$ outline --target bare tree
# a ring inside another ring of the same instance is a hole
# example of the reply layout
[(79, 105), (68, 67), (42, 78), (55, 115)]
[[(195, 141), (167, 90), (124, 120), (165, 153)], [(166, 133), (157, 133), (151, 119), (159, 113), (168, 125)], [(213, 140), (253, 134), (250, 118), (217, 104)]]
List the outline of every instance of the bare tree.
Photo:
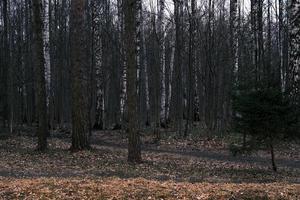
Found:
[(196, 83), (195, 74), (195, 44), (196, 24), (196, 7), (197, 5), (195, 0), (191, 0), (191, 11), (189, 11), (189, 7), (187, 6), (189, 13), (189, 43), (188, 50), (189, 48), (188, 63), (188, 70), (187, 91), (188, 95), (187, 100), (187, 115), (186, 120), (185, 131), (184, 136), (186, 137), (188, 134), (190, 124), (193, 119), (194, 112), (194, 108), (195, 88), (195, 81)]
[(10, 65), (9, 60), (10, 60), (10, 56), (9, 51), (10, 53), (9, 44), (9, 39), (8, 35), (9, 35), (8, 29), (9, 25), (8, 14), (8, 7), (7, 0), (3, 0), (3, 6), (2, 4), (3, 13), (2, 11), (3, 19), (3, 49), (7, 49), (6, 50), (1, 52), (4, 53), (0, 56), (2, 56), (2, 72), (1, 76), (2, 80), (1, 84), (2, 108), (3, 109), (2, 113), (3, 125), (6, 126), (6, 122), (8, 121), (9, 117), (9, 109), (8, 99), (9, 101), (8, 92), (8, 75), (9, 70), (8, 69)]
[(172, 95), (173, 109), (172, 107), (173, 116), (175, 120), (175, 125), (176, 123), (178, 133), (181, 135), (182, 131), (183, 115), (183, 98), (182, 77), (182, 47), (183, 49), (182, 40), (182, 18), (183, 4), (182, 0), (174, 0), (174, 6), (175, 28), (175, 55), (174, 76), (174, 86), (172, 89)]
[(299, 55), (300, 47), (300, 25), (299, 27), (300, 21), (300, 1), (298, 0), (290, 0), (289, 9), (289, 42), (290, 46), (289, 55), (289, 65), (288, 78), (289, 82), (288, 86), (291, 91), (293, 96), (296, 97), (300, 98), (300, 91), (299, 93), (300, 87), (300, 53)]
[(161, 80), (160, 89), (161, 96), (160, 103), (160, 120), (161, 124), (165, 124), (166, 122), (166, 80), (165, 53), (165, 0), (159, 0), (158, 7), (159, 8), (158, 15), (158, 29), (159, 41), (159, 45), (160, 73), (160, 82)]
[(34, 28), (34, 38), (35, 66), (36, 88), (37, 96), (36, 94), (37, 99), (38, 125), (37, 136), (38, 134), (38, 143), (37, 150), (41, 151), (45, 151), (47, 148), (48, 125), (47, 116), (46, 93), (45, 70), (45, 60), (44, 56), (43, 37), (43, 23), (41, 13), (42, 5), (39, 0), (33, 0)]
[(85, 0), (71, 0), (71, 16), (70, 20), (71, 34), (71, 64), (72, 68), (71, 72), (72, 86), (72, 144), (71, 149), (76, 151), (77, 150), (82, 150), (90, 148), (89, 142), (88, 125), (88, 102), (87, 87), (88, 79), (87, 66), (84, 55), (85, 55), (84, 24), (84, 16)]
[(136, 83), (137, 81), (136, 45), (136, 24), (137, 0), (127, 0), (124, 2), (125, 8), (125, 34), (126, 42), (125, 40), (126, 52), (126, 61), (128, 81), (127, 84), (127, 90), (128, 98), (127, 96), (128, 114), (128, 162), (135, 163), (141, 163), (141, 156), (140, 137), (138, 128), (137, 99)]

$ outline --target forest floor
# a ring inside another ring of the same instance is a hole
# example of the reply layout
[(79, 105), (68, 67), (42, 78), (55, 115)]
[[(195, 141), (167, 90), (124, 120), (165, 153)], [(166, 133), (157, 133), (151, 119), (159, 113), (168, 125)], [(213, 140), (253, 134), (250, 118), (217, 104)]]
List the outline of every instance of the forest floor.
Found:
[(202, 137), (184, 140), (173, 137), (164, 137), (158, 145), (151, 142), (153, 138), (144, 134), (142, 150), (143, 163), (138, 165), (131, 165), (126, 162), (127, 154), (126, 134), (117, 131), (93, 132), (92, 143), (92, 150), (73, 153), (69, 151), (70, 145), (70, 138), (54, 134), (49, 140), (49, 149), (46, 154), (35, 153), (36, 138), (25, 134), (21, 134), (10, 136), (0, 137), (0, 199), (300, 199), (300, 144), (294, 143), (279, 145), (276, 150), (276, 159), (278, 167), (278, 172), (272, 172), (270, 165), (270, 157), (267, 151), (262, 150), (250, 156), (241, 156), (233, 157), (228, 149), (228, 142), (224, 139)]

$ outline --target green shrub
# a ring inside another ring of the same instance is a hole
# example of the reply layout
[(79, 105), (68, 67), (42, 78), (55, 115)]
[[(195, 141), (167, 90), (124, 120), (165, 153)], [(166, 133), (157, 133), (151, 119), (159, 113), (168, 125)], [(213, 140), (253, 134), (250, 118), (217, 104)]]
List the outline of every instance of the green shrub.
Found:
[(292, 135), (295, 134), (296, 129), (299, 117), (296, 106), (290, 103), (288, 97), (279, 90), (275, 88), (253, 87), (240, 87), (236, 92), (233, 98), (233, 105), (234, 115), (233, 119), (234, 125), (234, 130), (239, 133), (244, 135), (243, 147), (245, 151), (250, 148), (254, 150), (262, 147), (266, 147), (270, 150), (273, 170), (276, 171), (275, 157), (273, 148), (275, 144)]

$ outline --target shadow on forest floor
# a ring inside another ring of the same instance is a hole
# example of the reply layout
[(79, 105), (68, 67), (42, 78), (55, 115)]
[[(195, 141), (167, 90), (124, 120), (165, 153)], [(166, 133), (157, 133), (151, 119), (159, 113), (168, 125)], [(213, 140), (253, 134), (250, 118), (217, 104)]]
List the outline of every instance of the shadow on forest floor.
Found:
[(204, 141), (195, 144), (184, 140), (171, 141), (167, 140), (162, 140), (160, 145), (151, 144), (144, 137), (143, 152), (144, 163), (135, 166), (130, 165), (126, 162), (127, 154), (127, 146), (126, 137), (120, 133), (116, 132), (95, 132), (92, 138), (92, 144), (93, 150), (74, 153), (69, 152), (70, 143), (69, 138), (59, 138), (53, 137), (49, 139), (49, 152), (42, 154), (33, 151), (35, 147), (35, 138), (26, 136), (12, 136), (4, 139), (0, 139), (0, 177), (7, 178), (39, 178), (43, 177), (50, 178), (71, 178), (82, 177), (94, 179), (100, 178), (115, 177), (124, 179), (133, 178), (144, 178), (150, 180), (185, 182), (195, 183), (200, 182), (223, 183), (268, 183), (277, 182), (300, 183), (300, 176), (299, 145), (292, 146), (295, 150), (289, 150), (285, 153), (279, 152), (277, 161), (280, 171), (276, 173), (271, 170), (270, 165), (269, 156), (267, 152), (261, 152), (253, 156), (248, 157), (244, 156), (234, 157), (230, 154), (224, 145), (216, 141), (208, 143)]

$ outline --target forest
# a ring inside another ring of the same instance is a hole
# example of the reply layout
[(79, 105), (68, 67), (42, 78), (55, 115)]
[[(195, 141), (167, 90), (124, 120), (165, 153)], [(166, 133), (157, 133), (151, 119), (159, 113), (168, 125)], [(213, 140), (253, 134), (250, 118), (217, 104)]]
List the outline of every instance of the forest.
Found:
[(300, 0), (1, 0), (0, 5), (0, 199), (206, 199), (260, 199), (300, 199)]

